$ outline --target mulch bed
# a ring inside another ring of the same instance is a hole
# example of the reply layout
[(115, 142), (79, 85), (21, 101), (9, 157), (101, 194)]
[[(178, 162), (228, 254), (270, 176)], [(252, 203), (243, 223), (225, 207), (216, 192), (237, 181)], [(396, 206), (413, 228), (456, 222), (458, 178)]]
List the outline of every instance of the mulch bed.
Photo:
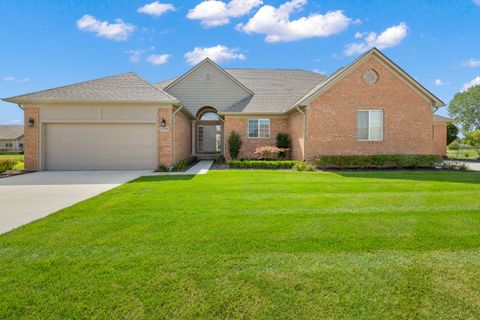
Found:
[(14, 176), (19, 175), (31, 173), (33, 171), (16, 170), (8, 170), (0, 174), (0, 179)]

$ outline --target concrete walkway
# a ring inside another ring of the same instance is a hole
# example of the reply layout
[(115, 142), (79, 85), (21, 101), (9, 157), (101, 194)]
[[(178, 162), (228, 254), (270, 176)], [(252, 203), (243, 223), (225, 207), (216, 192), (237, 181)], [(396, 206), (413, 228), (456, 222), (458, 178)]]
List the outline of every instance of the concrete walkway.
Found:
[(191, 174), (189, 175), (196, 174), (204, 174), (208, 173), (209, 170), (213, 163), (213, 161), (211, 160), (203, 160), (193, 166), (184, 173), (187, 174)]
[(455, 160), (447, 160), (444, 162), (454, 164), (464, 164), (466, 165), (468, 170), (476, 171), (480, 171), (480, 162), (459, 161)]
[(55, 172), (39, 172), (0, 179), (0, 234), (48, 215), (83, 200), (90, 198), (141, 176), (149, 175), (151, 171), (59, 171)]
[(209, 170), (213, 163), (213, 160), (202, 160), (184, 172), (155, 172), (148, 174), (149, 176), (168, 175), (198, 175), (196, 174), (202, 175), (208, 173)]

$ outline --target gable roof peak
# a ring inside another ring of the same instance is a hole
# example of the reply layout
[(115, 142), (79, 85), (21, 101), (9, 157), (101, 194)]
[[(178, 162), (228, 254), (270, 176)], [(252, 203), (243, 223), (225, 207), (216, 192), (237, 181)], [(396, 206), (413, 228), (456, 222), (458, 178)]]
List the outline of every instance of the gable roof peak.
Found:
[(184, 74), (173, 81), (163, 88), (166, 91), (179, 83), (189, 75), (191, 74), (201, 67), (203, 64), (208, 63), (225, 75), (239, 86), (249, 94), (252, 95), (254, 94), (252, 90), (251, 90), (225, 70), (225, 69), (221, 67), (211, 59), (207, 57), (194, 66)]

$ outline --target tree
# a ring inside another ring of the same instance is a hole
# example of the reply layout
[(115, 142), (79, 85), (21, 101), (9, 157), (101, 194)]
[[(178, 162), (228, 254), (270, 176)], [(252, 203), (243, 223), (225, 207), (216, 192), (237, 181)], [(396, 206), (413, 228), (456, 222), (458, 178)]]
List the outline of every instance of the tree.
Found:
[(447, 145), (449, 145), (454, 141), (457, 139), (459, 131), (456, 125), (452, 123), (448, 123), (447, 126)]
[(465, 138), (465, 142), (471, 146), (479, 155), (480, 153), (480, 129), (478, 130), (477, 130), (467, 133)]
[(242, 139), (240, 135), (234, 131), (232, 131), (229, 137), (228, 142), (229, 153), (232, 159), (236, 159), (238, 156), (242, 143)]
[(450, 116), (456, 119), (458, 123), (460, 123), (464, 132), (467, 132), (480, 129), (480, 85), (469, 88), (468, 90), (457, 93), (449, 104), (448, 108)]

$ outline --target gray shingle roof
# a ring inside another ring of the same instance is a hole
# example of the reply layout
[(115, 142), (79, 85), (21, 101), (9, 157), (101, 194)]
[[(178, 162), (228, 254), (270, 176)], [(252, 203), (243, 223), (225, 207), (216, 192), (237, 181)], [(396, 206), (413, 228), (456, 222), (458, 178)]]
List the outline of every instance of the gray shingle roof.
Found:
[[(324, 75), (310, 71), (302, 70), (264, 69), (241, 69), (225, 68), (224, 70), (240, 82), (254, 93), (253, 95), (240, 101), (234, 105), (223, 111), (226, 112), (256, 112), (279, 113), (285, 112), (295, 102), (326, 78)], [(156, 83), (155, 86), (162, 88), (167, 86), (175, 80), (175, 78)]]
[(19, 138), (24, 135), (24, 129), (23, 125), (0, 125), (0, 140), (14, 140)]
[(453, 121), (453, 119), (448, 117), (443, 116), (435, 114), (434, 113), (434, 118), (436, 121), (440, 121), (449, 122)]
[(137, 102), (172, 102), (177, 100), (167, 93), (160, 89), (155, 87), (148, 82), (132, 72), (88, 81), (46, 90), (36, 92), (4, 99), (6, 101), (17, 103), (37, 102), (46, 101), (44, 102), (67, 101), (126, 102), (134, 101)]

